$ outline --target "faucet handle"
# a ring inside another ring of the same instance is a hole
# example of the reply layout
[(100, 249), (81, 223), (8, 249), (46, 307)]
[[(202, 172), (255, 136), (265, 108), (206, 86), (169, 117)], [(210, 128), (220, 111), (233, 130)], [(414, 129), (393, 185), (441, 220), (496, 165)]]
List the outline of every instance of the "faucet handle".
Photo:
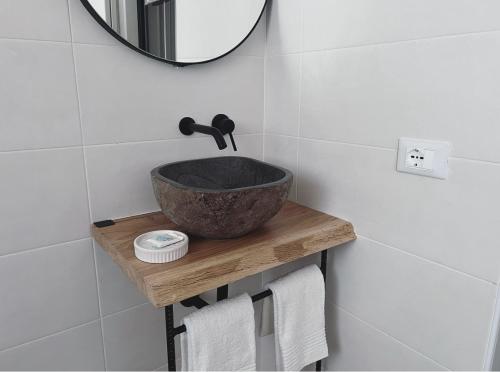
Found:
[(234, 121), (230, 119), (227, 115), (223, 114), (218, 114), (213, 118), (212, 122), (212, 126), (215, 127), (221, 131), (223, 135), (232, 133), (234, 131), (235, 127)]
[(185, 117), (181, 119), (179, 123), (179, 129), (182, 134), (187, 135), (192, 135), (194, 132), (191, 126), (193, 125), (191, 124), (195, 124), (195, 120), (193, 118), (189, 117)]
[(237, 149), (234, 138), (232, 134), (235, 128), (235, 124), (233, 120), (230, 119), (227, 115), (223, 114), (218, 114), (213, 118), (212, 122), (212, 126), (220, 130), (223, 135), (228, 134), (229, 134), (234, 151), (237, 151)]

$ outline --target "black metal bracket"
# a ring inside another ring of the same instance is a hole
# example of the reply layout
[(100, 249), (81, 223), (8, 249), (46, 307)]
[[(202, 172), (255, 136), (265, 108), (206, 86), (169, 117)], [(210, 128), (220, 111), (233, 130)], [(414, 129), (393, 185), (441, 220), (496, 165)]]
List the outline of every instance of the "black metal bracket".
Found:
[(228, 294), (229, 286), (227, 285), (225, 285), (218, 288), (217, 289), (217, 301), (220, 301), (228, 298)]
[(195, 296), (190, 298), (189, 298), (180, 302), (183, 306), (188, 307), (195, 307), (198, 309), (200, 309), (208, 305), (210, 305), (200, 297), (199, 296)]
[(94, 223), (94, 224), (97, 228), (101, 228), (111, 226), (115, 224), (116, 223), (112, 220), (102, 220), (104, 221), (99, 221)]
[[(175, 350), (175, 336), (184, 332), (186, 332), (186, 328), (183, 324), (177, 327), (174, 327), (173, 316), (173, 305), (169, 305), (165, 307), (167, 347), (168, 365), (168, 371), (176, 371)], [(181, 301), (181, 304), (186, 307), (196, 307), (198, 310), (210, 304), (198, 296), (194, 296), (185, 300)], [(321, 259), (320, 268), (325, 282), (326, 284), (327, 271), (327, 250), (321, 251)], [(225, 300), (228, 296), (228, 285), (225, 285), (217, 288), (217, 301)], [(256, 302), (272, 295), (272, 291), (268, 289), (251, 296), (252, 302)], [(322, 371), (322, 361), (320, 360), (316, 362), (316, 371)]]

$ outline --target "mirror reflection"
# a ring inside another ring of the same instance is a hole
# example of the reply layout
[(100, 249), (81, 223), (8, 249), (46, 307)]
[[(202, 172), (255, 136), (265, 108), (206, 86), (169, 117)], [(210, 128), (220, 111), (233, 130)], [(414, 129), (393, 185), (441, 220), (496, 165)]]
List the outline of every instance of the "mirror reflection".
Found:
[(168, 61), (184, 64), (205, 62), (219, 57), (229, 52), (240, 44), (249, 34), (257, 23), (267, 0), (82, 0), (85, 6), (93, 8), (93, 16), (98, 17), (107, 24), (108, 31), (113, 31), (129, 44), (155, 57)]

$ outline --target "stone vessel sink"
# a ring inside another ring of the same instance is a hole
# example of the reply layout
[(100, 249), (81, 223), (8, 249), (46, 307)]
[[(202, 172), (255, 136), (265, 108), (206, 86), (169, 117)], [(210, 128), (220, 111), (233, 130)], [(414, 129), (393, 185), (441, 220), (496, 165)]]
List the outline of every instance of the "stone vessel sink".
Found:
[(182, 161), (162, 165), (152, 170), (151, 175), (155, 196), (164, 214), (185, 231), (194, 235), (212, 239), (224, 239), (238, 237), (248, 233), (257, 228), (276, 214), (286, 201), (292, 182), (292, 173), (285, 169), (246, 157), (229, 156)]

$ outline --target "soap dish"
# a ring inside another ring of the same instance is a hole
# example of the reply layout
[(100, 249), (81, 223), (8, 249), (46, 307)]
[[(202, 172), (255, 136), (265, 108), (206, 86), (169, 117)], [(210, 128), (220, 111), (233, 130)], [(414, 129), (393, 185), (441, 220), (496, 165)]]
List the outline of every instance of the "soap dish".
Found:
[(188, 251), (188, 247), (189, 239), (187, 235), (181, 232), (172, 230), (160, 230), (156, 231), (152, 231), (141, 235), (134, 240), (135, 256), (140, 260), (149, 263), (164, 263), (177, 260), (183, 257)]

